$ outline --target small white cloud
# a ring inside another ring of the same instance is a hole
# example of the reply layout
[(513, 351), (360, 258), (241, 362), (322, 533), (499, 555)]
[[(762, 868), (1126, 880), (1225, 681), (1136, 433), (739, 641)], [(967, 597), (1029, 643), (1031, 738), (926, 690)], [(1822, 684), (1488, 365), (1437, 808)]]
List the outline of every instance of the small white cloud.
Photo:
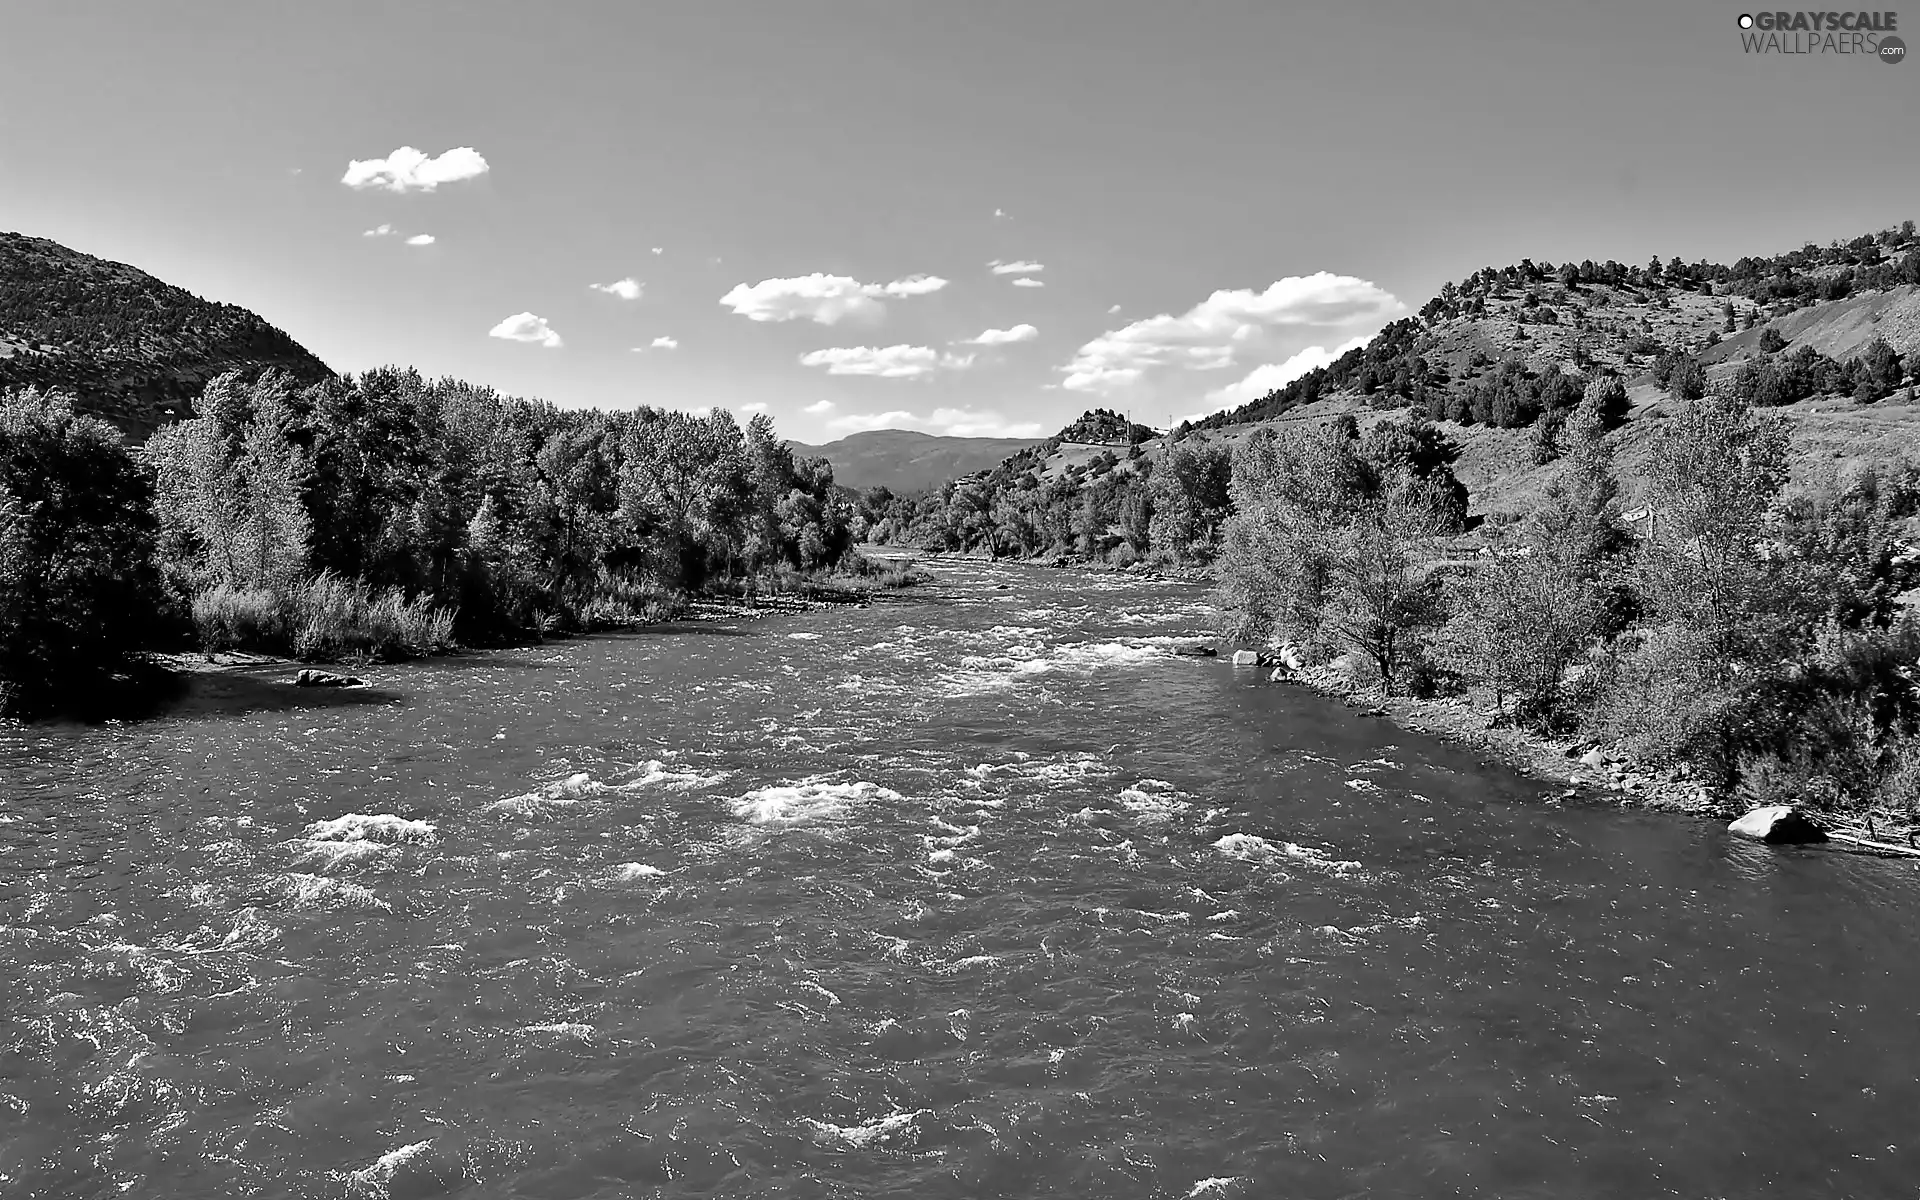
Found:
[(1121, 310), (1122, 306), (1116, 303), (1110, 307), (1107, 311), (1109, 315), (1118, 314)]
[(1000, 260), (994, 260), (988, 264), (994, 275), (1013, 275), (1037, 273), (1044, 271), (1044, 265), (1035, 261), (1023, 260), (1011, 262), (1004, 262)]
[(402, 146), (384, 158), (351, 161), (340, 182), (358, 190), (382, 189), (400, 193), (412, 191), (433, 192), (439, 185), (476, 178), (489, 170), (489, 163), (476, 151), (468, 146), (451, 149), (434, 158), (410, 146)]
[(804, 412), (808, 414), (817, 415), (827, 412), (835, 407), (833, 401), (821, 400), (805, 407)]
[(828, 326), (852, 314), (877, 315), (885, 310), (880, 298), (924, 295), (944, 288), (948, 281), (935, 276), (915, 275), (883, 284), (864, 283), (854, 278), (816, 273), (802, 277), (766, 279), (754, 284), (738, 284), (719, 300), (738, 314), (760, 322), (806, 319)]
[(665, 248), (656, 246), (657, 247), (651, 247), (650, 253), (657, 256), (663, 254)]
[(994, 218), (999, 219), (1011, 219), (1004, 209), (996, 207), (993, 213)]
[(412, 246), (425, 246), (434, 244), (436, 240), (434, 235), (422, 233), (408, 237), (405, 244)]
[(1042, 288), (1046, 285), (1043, 281), (1028, 277), (1020, 277), (1012, 280), (1012, 285), (1016, 287), (1031, 288)]
[(656, 349), (673, 350), (678, 348), (680, 344), (676, 338), (668, 335), (662, 335), (653, 339), (649, 348)]
[(548, 348), (560, 348), (563, 344), (562, 340), (546, 319), (529, 312), (521, 312), (503, 320), (489, 331), (489, 336), (513, 341), (538, 344)]
[(380, 237), (391, 236), (394, 232), (394, 227), (390, 224), (384, 223), (363, 232), (363, 237)]
[(643, 284), (631, 277), (626, 277), (607, 284), (589, 284), (590, 289), (630, 301), (638, 300), (643, 292)]
[(966, 344), (989, 346), (1003, 345), (1031, 341), (1037, 337), (1038, 331), (1034, 325), (1024, 323), (1005, 330), (987, 329), (975, 338), (967, 340)]
[(829, 375), (861, 375), (888, 378), (919, 378), (941, 369), (962, 369), (972, 364), (973, 356), (944, 355), (930, 347), (900, 344), (886, 347), (840, 347), (818, 350), (801, 355), (799, 360), (802, 365), (826, 367)]
[(768, 404), (765, 402), (754, 402), (738, 406), (738, 411), (745, 413), (756, 414), (768, 411)]

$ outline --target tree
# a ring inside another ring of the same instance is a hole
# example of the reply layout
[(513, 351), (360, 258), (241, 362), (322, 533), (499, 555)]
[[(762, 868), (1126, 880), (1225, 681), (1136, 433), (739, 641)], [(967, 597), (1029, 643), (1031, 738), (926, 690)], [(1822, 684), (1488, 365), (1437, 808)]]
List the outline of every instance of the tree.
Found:
[(1624, 385), (1617, 376), (1607, 376), (1589, 382), (1583, 391), (1582, 403), (1591, 407), (1604, 429), (1614, 429), (1625, 423), (1631, 410), (1631, 404)]
[(1759, 350), (1764, 354), (1777, 353), (1786, 347), (1787, 341), (1775, 327), (1770, 325), (1762, 330), (1758, 343)]
[(159, 594), (152, 559), (155, 532), (152, 483), (114, 428), (95, 418), (75, 415), (70, 397), (29, 390), (0, 399), (0, 709), (31, 713), (67, 699), (83, 698), (99, 687), (152, 632)]

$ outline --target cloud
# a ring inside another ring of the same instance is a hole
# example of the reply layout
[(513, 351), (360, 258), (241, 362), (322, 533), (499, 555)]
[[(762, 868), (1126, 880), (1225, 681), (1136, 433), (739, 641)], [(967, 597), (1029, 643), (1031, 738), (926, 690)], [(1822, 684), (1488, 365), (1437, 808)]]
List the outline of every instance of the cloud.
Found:
[(832, 401), (821, 400), (805, 407), (804, 412), (809, 414), (818, 415), (826, 412), (836, 407)]
[(899, 344), (886, 347), (840, 347), (817, 350), (801, 355), (799, 361), (804, 366), (825, 366), (829, 375), (861, 375), (888, 378), (920, 378), (940, 369), (962, 369), (972, 364), (973, 356), (944, 355), (930, 347)]
[(1109, 315), (1118, 314), (1121, 310), (1122, 306), (1116, 303), (1110, 307), (1107, 311)]
[(489, 331), (489, 336), (514, 341), (539, 344), (547, 348), (560, 348), (563, 344), (561, 337), (551, 327), (546, 319), (529, 312), (521, 312), (503, 320)]
[(750, 413), (754, 414), (767, 412), (769, 405), (765, 402), (754, 402), (738, 406), (738, 411), (745, 413)]
[(1045, 283), (1040, 280), (1027, 277), (1020, 277), (1012, 280), (1012, 285), (1016, 287), (1031, 288), (1041, 288), (1045, 287)]
[(669, 335), (662, 335), (654, 338), (649, 345), (650, 349), (676, 350), (680, 344), (677, 339)]
[(1227, 408), (1236, 407), (1266, 395), (1316, 368), (1327, 366), (1349, 351), (1366, 345), (1370, 338), (1360, 334), (1330, 350), (1320, 345), (1306, 347), (1282, 362), (1265, 364), (1256, 367), (1242, 380), (1207, 393), (1205, 398), (1213, 407), (1195, 416), (1202, 416)]
[(363, 232), (363, 237), (383, 237), (391, 235), (395, 232), (394, 227), (388, 223), (384, 223)]
[(1045, 268), (1043, 264), (1028, 260), (1021, 260), (1009, 263), (998, 260), (993, 260), (988, 264), (994, 275), (1016, 275), (1042, 272)]
[(964, 344), (990, 346), (1003, 345), (1031, 341), (1037, 337), (1038, 331), (1034, 325), (1024, 323), (1005, 330), (987, 329), (975, 338), (967, 340)]
[(476, 151), (468, 146), (451, 149), (434, 158), (410, 146), (402, 146), (386, 157), (364, 160), (351, 160), (341, 182), (357, 190), (382, 189), (398, 193), (413, 191), (432, 192), (441, 185), (475, 178), (489, 171), (489, 163)]
[(996, 207), (993, 213), (993, 217), (997, 219), (1011, 219), (1004, 209)]
[(631, 276), (604, 284), (595, 283), (589, 285), (590, 289), (629, 301), (639, 300), (643, 292), (643, 285)]
[(832, 419), (827, 425), (834, 430), (850, 432), (889, 428), (912, 428), (947, 436), (1028, 438), (1041, 436), (1043, 426), (1035, 422), (1013, 422), (998, 411), (952, 408), (939, 408), (924, 418), (903, 410), (869, 414), (852, 414)]
[(1291, 355), (1302, 353), (1301, 341), (1323, 346), (1330, 340), (1370, 334), (1389, 320), (1404, 314), (1407, 307), (1391, 294), (1366, 280), (1324, 272), (1278, 280), (1260, 293), (1249, 289), (1219, 290), (1180, 316), (1162, 313), (1108, 332), (1082, 346), (1065, 369), (1064, 388), (1101, 394), (1134, 384), (1155, 369), (1220, 370), (1241, 362), (1284, 366)]
[(650, 248), (650, 252), (654, 255), (662, 255), (665, 248), (656, 246)]
[(427, 246), (435, 243), (436, 239), (434, 235), (422, 233), (408, 237), (405, 244), (412, 246)]
[(879, 298), (924, 295), (944, 288), (948, 281), (935, 276), (915, 275), (884, 284), (863, 283), (850, 277), (816, 273), (803, 277), (766, 279), (751, 285), (737, 284), (719, 302), (753, 321), (782, 321), (805, 319), (830, 326), (850, 314), (877, 315), (885, 309)]

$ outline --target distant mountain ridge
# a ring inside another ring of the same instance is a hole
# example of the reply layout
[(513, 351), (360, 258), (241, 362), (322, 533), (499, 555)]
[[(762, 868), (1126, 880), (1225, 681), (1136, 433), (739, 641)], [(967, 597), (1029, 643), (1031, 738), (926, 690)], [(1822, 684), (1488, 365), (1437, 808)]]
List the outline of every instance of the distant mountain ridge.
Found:
[(1021, 439), (939, 436), (914, 431), (887, 429), (858, 433), (819, 446), (789, 440), (789, 444), (796, 453), (824, 458), (833, 465), (836, 483), (861, 491), (881, 485), (902, 496), (928, 491), (953, 478), (994, 467), (1008, 457), (1040, 443), (1042, 439)]
[(72, 390), (81, 410), (106, 418), (137, 439), (168, 421), (191, 414), (192, 402), (210, 379), (231, 369), (252, 373), (269, 368), (283, 369), (304, 385), (333, 375), (327, 365), (282, 331), (248, 309), (202, 299), (131, 266), (94, 257), (42, 238), (0, 231), (0, 389), (31, 385)]

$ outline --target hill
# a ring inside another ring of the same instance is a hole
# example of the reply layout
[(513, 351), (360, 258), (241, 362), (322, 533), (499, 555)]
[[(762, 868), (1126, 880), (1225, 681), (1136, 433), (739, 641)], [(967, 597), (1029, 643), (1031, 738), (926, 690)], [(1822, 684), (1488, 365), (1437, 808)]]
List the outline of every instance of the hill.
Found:
[(329, 367), (283, 332), (243, 307), (207, 301), (125, 264), (99, 259), (43, 238), (0, 232), (0, 390), (29, 384), (72, 389), (82, 410), (110, 420), (134, 438), (143, 438), (161, 424), (187, 412), (208, 379), (228, 370), (284, 369), (304, 384), (331, 376)]
[(859, 433), (822, 445), (788, 442), (797, 454), (826, 458), (833, 467), (837, 484), (861, 491), (882, 485), (898, 495), (914, 495), (936, 487), (949, 479), (992, 467), (1005, 459), (1038, 443), (1038, 439), (1012, 439), (940, 436), (905, 430), (881, 430)]
[(1227, 464), (1236, 445), (1261, 430), (1349, 418), (1362, 434), (1381, 426), (1429, 426), (1457, 453), (1452, 470), (1467, 490), (1468, 544), (1485, 544), (1534, 507), (1557, 470), (1558, 428), (1589, 383), (1616, 379), (1627, 395), (1626, 422), (1612, 434), (1626, 507), (1640, 505), (1644, 484), (1639, 472), (1681, 396), (1723, 386), (1788, 417), (1794, 430), (1796, 476), (1809, 480), (1862, 463), (1905, 459), (1920, 473), (1920, 404), (1914, 403), (1914, 369), (1920, 366), (1920, 242), (1911, 222), (1876, 234), (1728, 265), (1652, 261), (1646, 268), (1591, 262), (1486, 268), (1446, 287), (1415, 316), (1389, 325), (1371, 342), (1236, 410), (1219, 413), (1159, 436), (1143, 428), (1105, 445), (1078, 440), (1074, 429), (1109, 424), (1099, 412), (992, 467), (964, 473), (938, 492), (865, 512), (875, 539), (1016, 554), (1076, 554), (1127, 563), (1142, 555), (1206, 560), (1229, 505)]

